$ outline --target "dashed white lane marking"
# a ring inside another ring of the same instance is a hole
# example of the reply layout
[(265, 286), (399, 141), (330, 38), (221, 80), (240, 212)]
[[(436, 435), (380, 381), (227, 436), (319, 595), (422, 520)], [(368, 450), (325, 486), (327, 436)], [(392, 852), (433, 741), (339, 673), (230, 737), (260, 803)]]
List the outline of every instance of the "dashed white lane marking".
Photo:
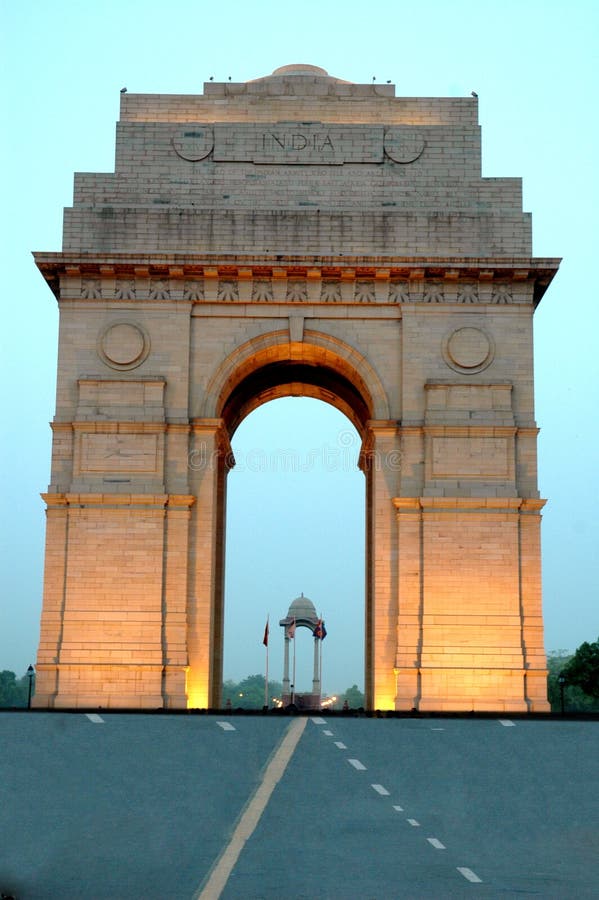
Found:
[(363, 771), (361, 770), (366, 770), (366, 767), (357, 759), (350, 759), (352, 758), (348, 759), (349, 764), (353, 766), (356, 770)]
[(515, 723), (513, 721), (509, 720), (499, 720), (500, 724), (506, 727), (515, 727)]
[(379, 784), (372, 784), (371, 786), (379, 795), (384, 796), (389, 796), (389, 792), (383, 785)]
[(316, 725), (320, 725), (327, 724), (325, 719), (324, 719), (320, 717), (312, 717), (311, 721)]
[(444, 731), (445, 729), (441, 727), (433, 727), (429, 730), (436, 731)]
[(433, 837), (428, 837), (427, 840), (433, 847), (440, 850), (444, 850), (446, 849), (445, 845), (441, 844), (443, 843), (437, 839)]
[(337, 748), (340, 749), (344, 750), (348, 748), (347, 747), (343, 742), (339, 741), (335, 741), (334, 743)]
[(88, 719), (92, 722), (96, 724), (104, 724), (105, 722), (100, 715), (93, 713), (89, 714), (85, 714)]
[(420, 823), (416, 820), (412, 818), (408, 818), (407, 821), (411, 826), (416, 827), (420, 827)]
[(215, 723), (225, 731), (232, 731), (236, 730), (235, 726), (233, 726), (230, 722), (224, 721), (218, 721)]
[(327, 736), (332, 736), (333, 734), (333, 732), (329, 730), (323, 730), (323, 734)]
[(482, 883), (482, 879), (479, 878), (470, 868), (464, 867), (457, 867), (457, 869), (462, 875), (465, 878), (469, 881), (475, 883)]
[(398, 805), (395, 805), (393, 806), (394, 810), (395, 810), (399, 812), (404, 812), (403, 807), (402, 807)]
[(282, 741), (267, 767), (262, 780), (240, 819), (228, 845), (212, 870), (208, 879), (203, 886), (194, 893), (193, 900), (218, 900), (222, 893), (243, 848), (255, 829), (276, 785), (281, 779), (307, 724), (307, 719), (300, 718), (292, 721)]

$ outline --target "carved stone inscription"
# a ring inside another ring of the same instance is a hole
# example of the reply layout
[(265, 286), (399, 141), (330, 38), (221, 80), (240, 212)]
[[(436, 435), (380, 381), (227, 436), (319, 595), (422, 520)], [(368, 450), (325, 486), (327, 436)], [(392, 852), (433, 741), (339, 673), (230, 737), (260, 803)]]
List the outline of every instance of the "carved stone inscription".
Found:
[(216, 125), (213, 159), (218, 162), (251, 161), (255, 163), (296, 164), (327, 164), (340, 165), (346, 162), (383, 162), (383, 128), (368, 126), (338, 126), (319, 123), (301, 123), (241, 124), (231, 125)]

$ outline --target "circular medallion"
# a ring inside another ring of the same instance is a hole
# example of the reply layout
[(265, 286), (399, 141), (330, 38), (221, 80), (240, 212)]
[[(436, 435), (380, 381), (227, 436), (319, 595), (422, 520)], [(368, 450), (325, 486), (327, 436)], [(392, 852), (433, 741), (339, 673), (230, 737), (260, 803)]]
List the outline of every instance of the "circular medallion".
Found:
[(211, 153), (214, 145), (214, 136), (212, 128), (201, 124), (188, 124), (178, 128), (171, 138), (171, 143), (175, 151), (179, 157), (188, 161), (198, 161), (203, 159)]
[(494, 356), (494, 346), (491, 338), (483, 331), (474, 327), (466, 326), (453, 331), (446, 336), (443, 342), (442, 353), (447, 365), (456, 371), (467, 374), (471, 374), (481, 371), (489, 366)]
[(384, 150), (387, 156), (395, 162), (403, 164), (407, 164), (416, 161), (422, 154), (426, 146), (426, 142), (421, 134), (410, 129), (395, 128), (391, 128), (386, 130), (384, 137)]
[(101, 334), (98, 343), (98, 352), (101, 359), (112, 368), (122, 370), (131, 369), (140, 365), (147, 357), (150, 347), (149, 339), (145, 331), (140, 325), (122, 321), (108, 325)]

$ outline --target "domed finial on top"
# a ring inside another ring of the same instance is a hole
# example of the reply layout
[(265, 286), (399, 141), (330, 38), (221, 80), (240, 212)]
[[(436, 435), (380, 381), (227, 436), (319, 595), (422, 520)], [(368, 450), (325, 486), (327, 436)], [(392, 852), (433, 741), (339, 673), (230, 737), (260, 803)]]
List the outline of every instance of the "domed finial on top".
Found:
[(328, 72), (324, 69), (317, 66), (306, 64), (291, 64), (275, 69), (272, 73), (273, 76), (287, 75), (294, 75), (321, 76), (328, 77)]

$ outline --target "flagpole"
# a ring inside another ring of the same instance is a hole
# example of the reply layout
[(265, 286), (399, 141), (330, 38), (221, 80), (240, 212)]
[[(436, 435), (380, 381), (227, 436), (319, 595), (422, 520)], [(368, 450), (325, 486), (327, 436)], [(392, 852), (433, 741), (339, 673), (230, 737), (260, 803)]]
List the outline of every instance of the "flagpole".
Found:
[(269, 637), (268, 633), (269, 627), (269, 613), (267, 619), (267, 630), (266, 653), (266, 667), (265, 690), (265, 701), (264, 705), (267, 710), (269, 706), (268, 690), (269, 672)]
[[(319, 657), (319, 668), (320, 690), (320, 696), (321, 702), (323, 695), (323, 686), (322, 663), (322, 645), (323, 641), (321, 636), (320, 638)], [(320, 623), (322, 623), (322, 614), (320, 614)]]

